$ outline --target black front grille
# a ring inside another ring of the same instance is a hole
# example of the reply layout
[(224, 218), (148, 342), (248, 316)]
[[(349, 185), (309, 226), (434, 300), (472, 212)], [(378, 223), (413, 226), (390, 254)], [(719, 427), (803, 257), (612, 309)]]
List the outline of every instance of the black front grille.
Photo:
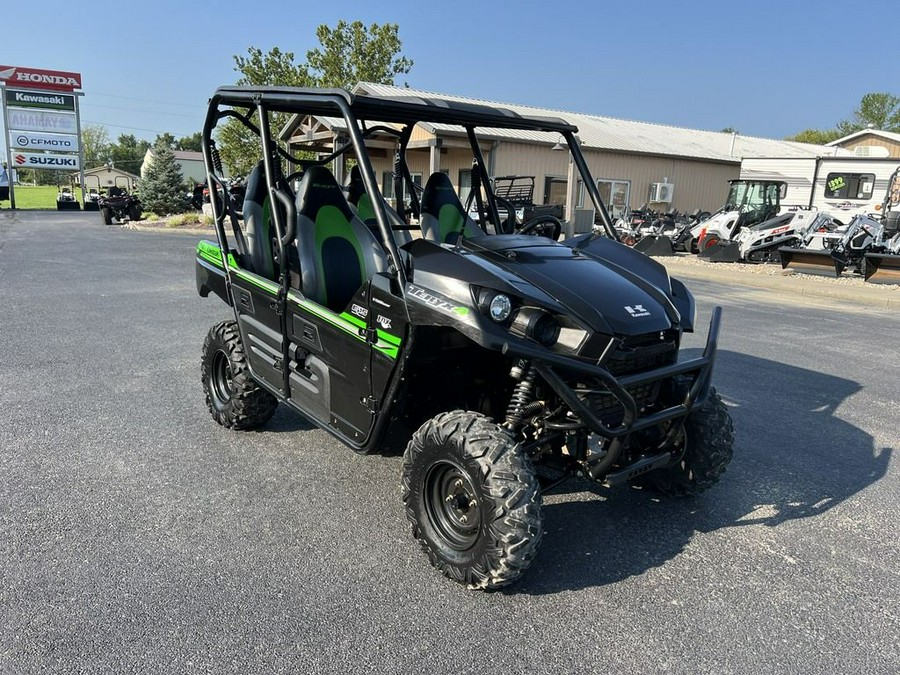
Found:
[[(596, 393), (587, 395), (588, 405), (597, 417), (606, 424), (613, 426), (620, 424), (624, 416), (624, 408), (611, 393)], [(655, 401), (658, 396), (660, 385), (659, 381), (625, 388), (634, 399), (639, 409)]]
[(616, 376), (639, 373), (673, 363), (677, 360), (677, 344), (676, 337), (671, 330), (645, 335), (625, 338), (604, 364), (611, 373)]

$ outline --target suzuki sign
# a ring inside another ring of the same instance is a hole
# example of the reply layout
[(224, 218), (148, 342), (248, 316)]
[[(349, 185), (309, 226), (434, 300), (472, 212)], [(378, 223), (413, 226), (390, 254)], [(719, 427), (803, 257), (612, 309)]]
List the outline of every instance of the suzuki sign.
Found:
[(75, 115), (67, 113), (21, 109), (9, 107), (7, 111), (8, 126), (10, 130), (73, 133), (78, 133)]
[(53, 150), (65, 152), (78, 152), (79, 148), (78, 136), (35, 132), (18, 132), (14, 131), (9, 134), (9, 142), (11, 147), (26, 150)]
[(44, 154), (24, 152), (18, 152), (13, 155), (13, 160), (15, 167), (20, 168), (68, 170), (75, 170), (79, 168), (78, 155), (70, 155)]
[(25, 88), (60, 91), (66, 91), (70, 92), (82, 88), (81, 74), (72, 72), (0, 65), (0, 81), (10, 86)]

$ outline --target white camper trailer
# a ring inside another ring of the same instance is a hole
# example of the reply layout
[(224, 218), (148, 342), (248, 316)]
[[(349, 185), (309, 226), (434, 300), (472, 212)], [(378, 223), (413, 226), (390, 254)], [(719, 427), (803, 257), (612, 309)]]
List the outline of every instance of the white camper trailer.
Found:
[(782, 207), (796, 206), (813, 208), (830, 213), (835, 218), (847, 223), (854, 215), (878, 214), (885, 196), (891, 176), (900, 164), (900, 159), (874, 158), (847, 156), (830, 156), (813, 158), (743, 158), (741, 166), (740, 178), (750, 180), (777, 180), (785, 183), (781, 196)]

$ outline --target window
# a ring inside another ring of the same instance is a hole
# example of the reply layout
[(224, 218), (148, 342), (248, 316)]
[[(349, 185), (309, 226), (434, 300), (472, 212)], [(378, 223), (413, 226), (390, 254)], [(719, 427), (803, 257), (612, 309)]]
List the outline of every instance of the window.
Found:
[(566, 201), (567, 185), (567, 180), (564, 178), (548, 176), (545, 178), (544, 199), (543, 203), (551, 205), (565, 205)]
[[(382, 179), (382, 193), (386, 200), (394, 207), (393, 175), (392, 171), (384, 171)], [(422, 173), (411, 173), (411, 177), (414, 184), (421, 187), (423, 175)], [(404, 185), (404, 201), (407, 206), (410, 204), (410, 196), (407, 187)]]
[(599, 193), (612, 219), (623, 218), (626, 214), (629, 207), (630, 189), (630, 181), (622, 180), (615, 180), (599, 179), (597, 183)]
[(465, 204), (472, 188), (472, 169), (466, 169), (464, 170), (459, 170), (458, 177), (458, 190), (460, 201)]
[(825, 197), (841, 199), (868, 199), (872, 197), (875, 179), (875, 174), (841, 173), (829, 173), (826, 178), (825, 187)]

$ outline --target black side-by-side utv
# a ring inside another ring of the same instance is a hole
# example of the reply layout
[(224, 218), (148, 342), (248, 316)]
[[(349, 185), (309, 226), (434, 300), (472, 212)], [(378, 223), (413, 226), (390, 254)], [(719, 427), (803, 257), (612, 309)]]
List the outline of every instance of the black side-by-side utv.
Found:
[[(237, 120), (259, 138), (259, 162), (247, 178), (243, 201), (213, 200), (217, 241), (197, 245), (196, 278), (200, 295), (215, 294), (233, 308), (233, 317), (212, 327), (203, 346), (202, 381), (212, 417), (227, 428), (248, 429), (265, 425), (279, 404), (287, 405), (361, 454), (403, 446), (402, 497), (412, 530), (433, 565), (449, 577), (476, 589), (496, 589), (518, 578), (534, 558), (541, 535), (541, 494), (576, 474), (606, 486), (629, 483), (675, 495), (691, 495), (715, 483), (732, 457), (733, 432), (729, 413), (711, 385), (721, 310), (713, 309), (705, 350), (693, 359), (678, 359), (682, 333), (694, 330), (695, 306), (691, 293), (655, 261), (620, 244), (579, 147), (576, 128), (558, 119), (527, 118), (508, 110), (447, 100), (373, 97), (334, 90), (223, 87), (213, 94), (202, 133), (210, 193), (229, 191), (212, 133), (223, 119)], [(566, 226), (549, 213), (523, 223), (500, 217), (479, 141), (479, 128), (554, 142), (563, 136), (604, 231), (560, 240)], [(447, 172), (435, 171), (419, 189), (409, 169), (410, 154), (429, 152), (412, 132), (417, 125), (447, 129), (455, 147), (470, 151), (477, 218), (469, 217)], [(377, 163), (389, 178), (379, 186)]]

